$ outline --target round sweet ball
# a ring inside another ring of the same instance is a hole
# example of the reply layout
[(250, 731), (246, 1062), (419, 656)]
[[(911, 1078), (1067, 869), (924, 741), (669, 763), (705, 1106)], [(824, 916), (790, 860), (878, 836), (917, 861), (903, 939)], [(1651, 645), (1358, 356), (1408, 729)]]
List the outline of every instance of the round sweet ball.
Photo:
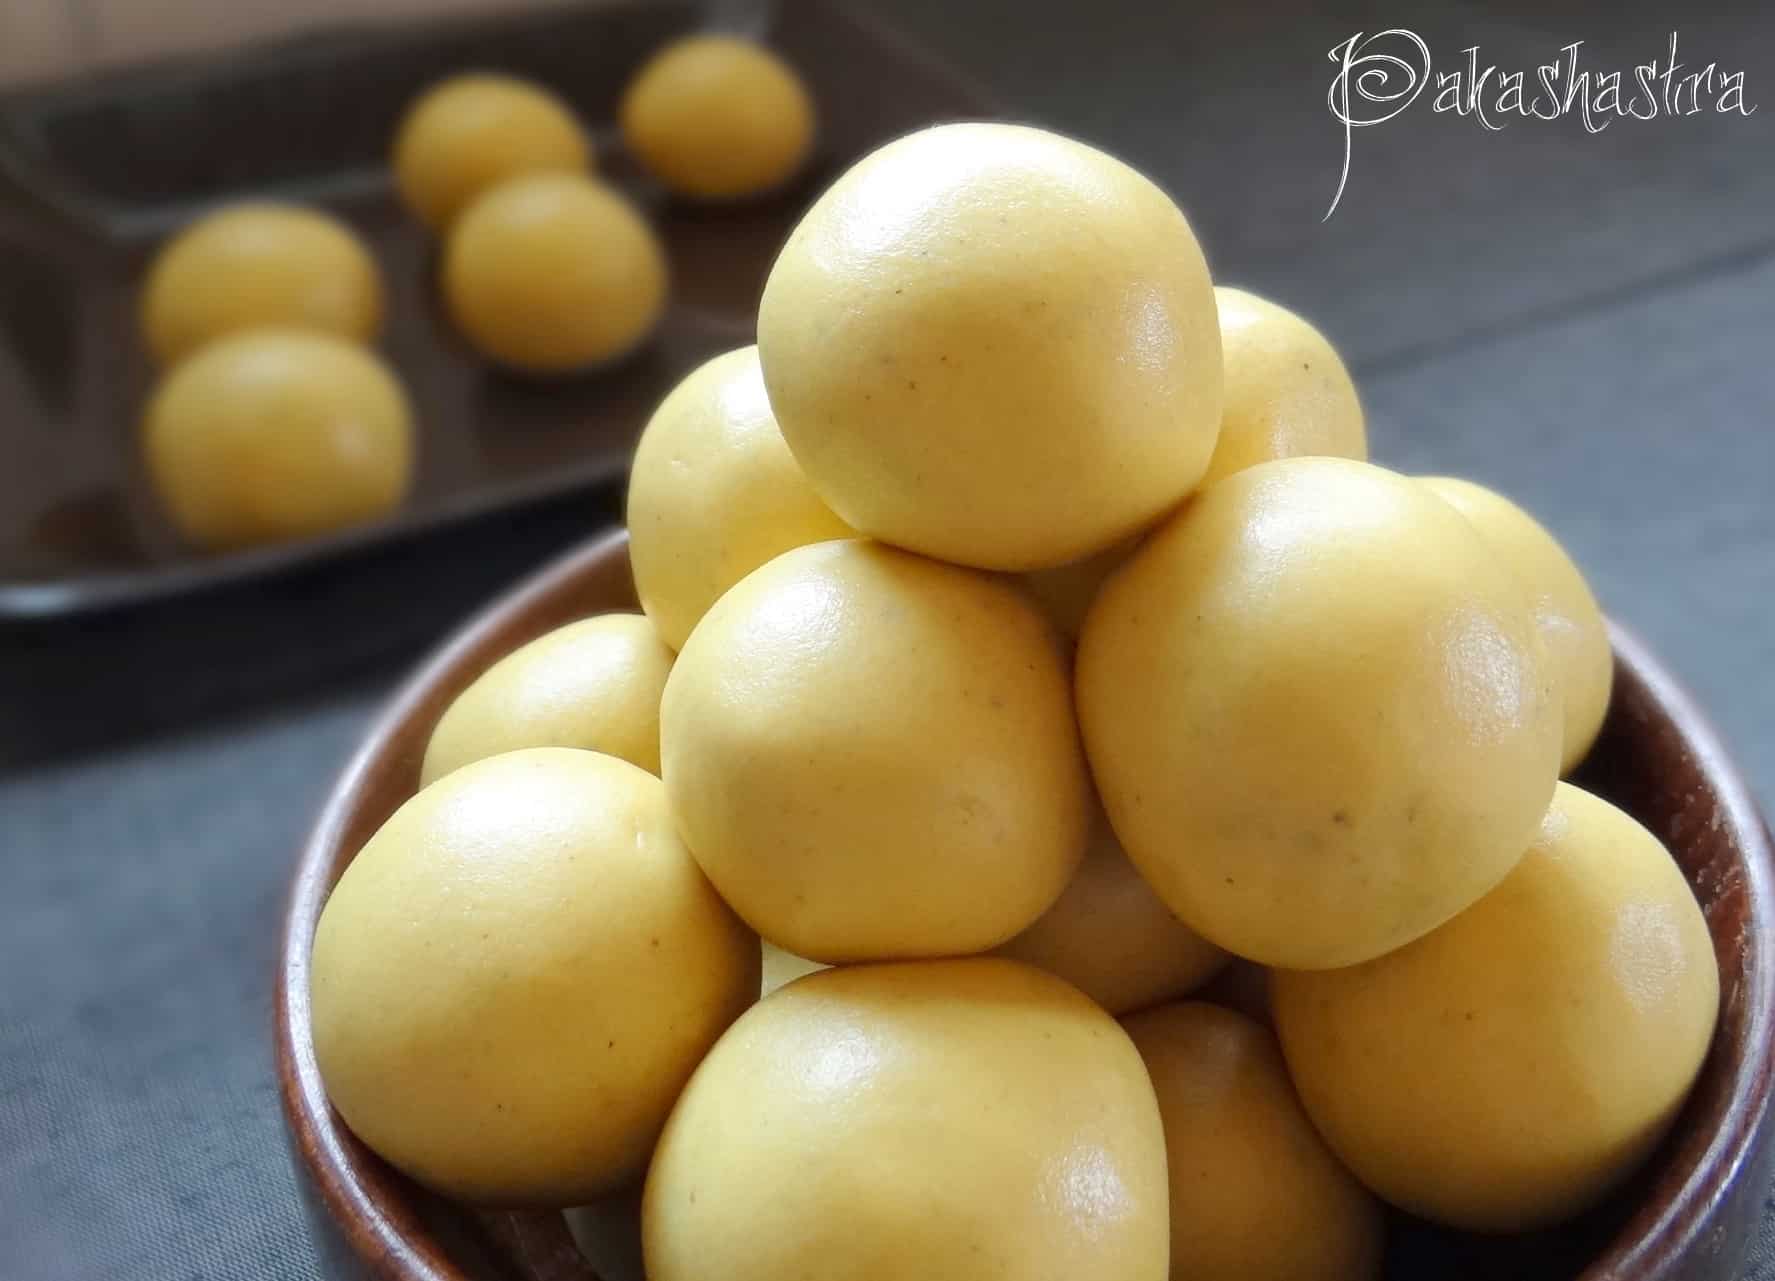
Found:
[(148, 472), (174, 525), (187, 540), (205, 549), (222, 550), (322, 534), (384, 516), (401, 502), (409, 488), (414, 442), (409, 402), (392, 373), (377, 357), (355, 344), (327, 335), (297, 330), (254, 330), (213, 342), (172, 370), (154, 391), (143, 418), (143, 445)]
[(660, 404), (641, 435), (630, 476), (627, 505), (632, 568), (642, 606), (670, 647), (681, 648), (700, 619), (722, 594), (753, 570), (795, 546), (856, 535), (815, 493), (782, 437), (765, 392), (755, 346), (715, 357), (689, 374)]
[(1227, 960), (1226, 954), (1177, 920), (1130, 863), (1107, 824), (1100, 817), (1079, 869), (1056, 903), (1033, 924), (997, 950), (999, 954), (1042, 968), (1072, 983), (1110, 1013), (1119, 1015), (1177, 998), (1209, 980)]
[(611, 187), (580, 175), (542, 174), (512, 179), (479, 197), (452, 225), (443, 256), (443, 290), (449, 315), (471, 344), (487, 359), (518, 372), (539, 375), (573, 374), (618, 358), (640, 344), (656, 327), (667, 301), (667, 263), (656, 234), (630, 202)]
[(910, 134), (866, 156), (833, 184), (792, 232), (763, 289), (758, 330), (764, 377), (786, 439), (820, 494), (852, 526), (874, 537), (941, 559), (988, 569), (1018, 571), (1064, 565), (1134, 533), (1183, 499), (1200, 481), (1213, 449), (1221, 412), (1221, 355), (1213, 292), (1201, 250), (1185, 216), (1165, 193), (1131, 167), (1091, 147), (1043, 130), (1006, 124), (953, 124)]
[(309, 208), (271, 203), (248, 203), (226, 207), (197, 220), (162, 247), (151, 264), (142, 295), (140, 319), (146, 344), (157, 361), (170, 366), (214, 339), (251, 329), (278, 327), (310, 330), (368, 343), (380, 331), (384, 307), (383, 285), (376, 263), (357, 235), (339, 219)]
[(1294, 312), (1244, 290), (1221, 286), (1216, 291), (1224, 364), (1224, 407), (1218, 441), (1203, 482), (1207, 485), (1260, 462), (1289, 457), (1319, 455), (1365, 460), (1368, 456), (1365, 419), (1353, 381), (1339, 355), (1321, 332)]
[(359, 1138), (397, 1168), (441, 1193), (480, 1204), (549, 1206), (583, 1203), (640, 1174), (678, 1092), (709, 1047), (759, 993), (759, 942), (721, 902), (677, 838), (659, 780), (626, 761), (583, 750), (537, 747), (476, 761), (427, 787), (399, 808), (350, 863), (318, 921), (312, 957), (314, 1051), (330, 1100)]
[(1367, 1185), (1402, 1208), (1457, 1227), (1489, 1232), (1526, 1230), (1560, 1221), (1597, 1202), (1649, 1153), (1676, 1114), (1707, 1053), (1720, 1003), (1717, 964), (1706, 923), (1678, 867), (1656, 838), (1627, 814), (1580, 790), (1562, 783), (1537, 837), (1511, 876), (1468, 911), (1406, 948), (1358, 967), (1326, 973), (1276, 973), (1272, 989), (1276, 1026), (1306, 1108), (1330, 1145)]
[(524, 645), (492, 665), (451, 703), (433, 730), (424, 753), (420, 780), (422, 787), (471, 762), (510, 751), (532, 747), (577, 747), (618, 757), (657, 775), (659, 771), (659, 704), (673, 656), (645, 617), (631, 613), (611, 613), (567, 624)]
[(1360, 461), (1304, 457), (1257, 465), (1208, 488), (1158, 530), (1101, 590), (1085, 622), (1076, 661), (1078, 711), (1093, 771), (1114, 828), (1137, 867), (1183, 921), (1221, 947), (1265, 965), (1313, 969), (1355, 964), (1410, 942), (1468, 906), (1508, 874), (1545, 811), (1557, 774), (1561, 727), (1551, 668), (1521, 587), (1467, 521), (1417, 482)]
[(660, 51), (640, 69), (626, 91), (618, 112), (623, 138), (644, 167), (671, 190), (693, 198), (721, 200), (750, 196), (780, 186), (799, 171), (808, 157), (815, 136), (815, 110), (810, 94), (797, 72), (773, 51), (750, 40), (725, 34), (705, 34), (679, 39)]
[(584, 175), (594, 167), (592, 142), (567, 103), (542, 86), (506, 75), (475, 73), (453, 77), (426, 91), (408, 110), (396, 133), (392, 162), (398, 192), (411, 211), (435, 231), (443, 231), (477, 196), (514, 177), (540, 173)]
[(1274, 1035), (1261, 1024), (1241, 1014), (1199, 1001), (1160, 1006), (1123, 1021), (1153, 1081), (1166, 1139), (1170, 1201), (1171, 1276), (1196, 1281), (1362, 1281), (1380, 1276), (1384, 1232), (1380, 1205), (1337, 1160), (1313, 1128), (1296, 1095)]
[(1463, 514), (1514, 572), (1528, 593), (1552, 665), (1563, 708), (1562, 774), (1573, 769), (1586, 757), (1600, 730), (1609, 705), (1613, 676), (1613, 655), (1605, 618), (1584, 576), (1554, 536), (1518, 505), (1496, 492), (1466, 480), (1434, 476), (1422, 482)]
[(724, 897), (763, 936), (796, 955), (828, 963), (967, 954), (992, 948), (1025, 928), (1054, 903), (1077, 867), (1087, 840), (1092, 801), (1060, 648), (1046, 623), (1014, 586), (994, 578), (860, 539), (817, 543), (785, 553), (741, 581), (700, 622), (674, 664), (662, 704), (662, 775), (687, 845)]
[(1067, 984), (1029, 967), (991, 957), (835, 969), (813, 974), (765, 998), (736, 1023), (696, 1072), (670, 1119), (648, 1175), (641, 1214), (646, 1274), (653, 1281), (689, 1281), (714, 1275), (733, 1281), (776, 1281), (789, 1277), (992, 1277), (1002, 1281), (1063, 1277), (1087, 1281), (1163, 1281), (1167, 1274), (1166, 1166), (1160, 1117), (1139, 1054), (1116, 1022)]

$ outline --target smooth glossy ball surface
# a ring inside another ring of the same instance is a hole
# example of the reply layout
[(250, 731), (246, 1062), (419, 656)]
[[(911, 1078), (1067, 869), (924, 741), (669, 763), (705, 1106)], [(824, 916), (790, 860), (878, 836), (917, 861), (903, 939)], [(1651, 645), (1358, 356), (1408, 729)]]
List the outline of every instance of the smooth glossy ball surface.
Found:
[(1529, 851), (1505, 881), (1466, 912), (1406, 948), (1349, 970), (1275, 974), (1272, 991), (1276, 1025), (1305, 1105), (1333, 1149), (1379, 1195), (1422, 1216), (1481, 1232), (1519, 1231), (1555, 1223), (1596, 1203), (1640, 1163), (1672, 1122), (1707, 1053), (1719, 1007), (1719, 971), (1707, 925), (1683, 875), (1662, 845), (1631, 817), (1596, 797), (1563, 783)]
[(179, 365), (157, 387), (144, 414), (143, 443), (148, 471), (176, 528), (200, 547), (220, 550), (319, 535), (384, 516), (399, 504), (409, 488), (414, 448), (410, 403), (383, 362), (357, 345), (327, 335), (298, 331), (256, 330), (215, 341)]
[(358, 1137), (397, 1168), (444, 1194), (486, 1205), (562, 1205), (582, 1203), (639, 1175), (682, 1085), (721, 1032), (757, 997), (759, 942), (722, 903), (681, 845), (657, 778), (615, 757), (572, 749), (538, 747), (471, 763), (417, 793), (384, 824), (349, 864), (318, 922), (312, 960), (314, 1050), (330, 1099)]
[(381, 275), (367, 248), (352, 229), (331, 215), (303, 207), (264, 202), (228, 206), (198, 219), (167, 243), (155, 256), (142, 291), (141, 322), (147, 346), (160, 363), (170, 366), (216, 338), (265, 327), (305, 329), (363, 343), (374, 339), (382, 324), (384, 301)]
[(619, 115), (625, 141), (647, 169), (673, 191), (692, 197), (719, 200), (753, 195), (780, 186), (803, 166), (813, 143), (816, 113), (808, 90), (795, 70), (773, 51), (745, 38), (708, 33), (678, 40), (659, 52), (642, 67), (625, 93)]
[(1203, 484), (1210, 484), (1247, 467), (1275, 459), (1302, 456), (1330, 456), (1364, 460), (1368, 457), (1365, 419), (1354, 384), (1340, 356), (1323, 334), (1296, 313), (1242, 289), (1216, 287), (1225, 375), (1221, 430)]
[(1552, 672), (1523, 590), (1471, 525), (1417, 482), (1363, 462), (1302, 457), (1257, 465), (1208, 488), (1152, 535), (1100, 591), (1085, 622), (1075, 667), (1078, 708), (1093, 772), (1114, 828), (1134, 862), (1182, 921), (1224, 948), (1264, 964), (1314, 969), (1353, 964), (1397, 947), (1439, 925), (1498, 884), (1527, 845), (1551, 795), (1559, 763), (1560, 719)]
[(1469, 481), (1434, 476), (1422, 482), (1467, 517), (1517, 576), (1528, 594), (1544, 644), (1553, 665), (1563, 708), (1564, 738), (1561, 773), (1569, 772), (1585, 758), (1599, 733), (1610, 702), (1614, 663), (1606, 620), (1580, 569), (1551, 533), (1523, 509), (1500, 494)]
[(431, 733), (422, 762), (421, 786), (475, 760), (527, 747), (568, 747), (603, 752), (659, 774), (659, 705), (673, 657), (645, 616), (629, 613), (611, 613), (570, 623), (532, 641), (497, 661), (452, 701)]
[(652, 1281), (778, 1281), (792, 1277), (1028, 1281), (1163, 1281), (1167, 1274), (1166, 1178), (1161, 1123), (1142, 1061), (1120, 1026), (1075, 990), (1047, 974), (1009, 961), (980, 958), (834, 969), (808, 976), (766, 998), (740, 1019), (701, 1065), (672, 1115), (649, 1173), (643, 1205), (645, 1267)]
[(539, 375), (568, 374), (608, 362), (632, 350), (654, 330), (667, 302), (667, 263), (655, 232), (623, 195), (596, 180), (570, 175), (539, 175), (512, 179), (479, 197), (452, 226), (444, 255), (443, 288), (449, 312), (462, 333), (488, 359), (517, 371)]
[(1100, 151), (1043, 130), (1003, 124), (957, 124), (916, 132), (869, 154), (833, 183), (793, 232), (771, 271), (761, 302), (758, 333), (764, 376), (783, 434), (818, 492), (853, 528), (923, 554), (988, 569), (1025, 570), (1063, 565), (1129, 536), (1181, 501), (1199, 482), (1214, 446), (1221, 410), (1221, 354), (1213, 291), (1189, 221), (1166, 194), (1135, 170)]
[(783, 440), (765, 392), (755, 346), (714, 357), (688, 375), (656, 409), (640, 438), (630, 476), (627, 503), (631, 563), (642, 607), (674, 650), (682, 647), (694, 626), (722, 594), (760, 565), (797, 546), (856, 534), (817, 496)]
[(1166, 1137), (1171, 1219), (1171, 1277), (1199, 1281), (1362, 1281), (1380, 1274), (1384, 1230), (1379, 1204), (1332, 1155), (1301, 1107), (1274, 1035), (1260, 1023), (1232, 1011), (1199, 1001), (1154, 1008), (1123, 1021), (1153, 1080)]
[(479, 195), (515, 177), (537, 173), (586, 174), (594, 161), (590, 140), (568, 104), (543, 87), (510, 76), (477, 73), (454, 77), (431, 88), (411, 106), (398, 129), (392, 159), (397, 186), (408, 207), (434, 231), (444, 231)]
[(1227, 960), (1226, 954), (1187, 927), (1163, 904), (1127, 858), (1101, 815), (1081, 865), (1061, 896), (1041, 918), (997, 950), (998, 954), (1040, 967), (1072, 983), (1112, 1014), (1120, 1015), (1184, 995), (1208, 980)]
[(1028, 926), (1057, 899), (1084, 853), (1091, 810), (1090, 790), (1058, 641), (1033, 607), (1008, 583), (871, 542), (847, 539), (797, 548), (766, 564), (722, 597), (692, 632), (668, 680), (662, 707), (663, 776), (686, 843), (727, 901), (767, 939), (800, 956), (830, 962), (954, 955), (988, 950)]

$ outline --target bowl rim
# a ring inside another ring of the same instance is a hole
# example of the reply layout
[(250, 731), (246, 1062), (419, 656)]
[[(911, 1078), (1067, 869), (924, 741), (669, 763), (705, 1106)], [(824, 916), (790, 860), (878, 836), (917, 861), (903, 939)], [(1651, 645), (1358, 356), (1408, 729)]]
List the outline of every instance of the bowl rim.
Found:
[(319, 914), (334, 884), (333, 865), (354, 811), (364, 797), (376, 767), (406, 724), (465, 661), (532, 607), (568, 589), (584, 574), (627, 554), (626, 527), (597, 536), (551, 560), (474, 613), (431, 651), (375, 712), (370, 727), (329, 790), (326, 802), (299, 855), (279, 939), (274, 1001), (275, 1066), (291, 1155), (322, 1211), (334, 1221), (372, 1274), (407, 1281), (480, 1281), (462, 1268), (418, 1213), (411, 1184), (364, 1149), (348, 1132), (327, 1101), (311, 1041), (310, 952)]
[[(337, 778), (297, 861), (279, 942), (274, 1007), (275, 1056), (280, 1098), (296, 1173), (372, 1274), (407, 1281), (474, 1281), (420, 1216), (413, 1186), (350, 1137), (326, 1099), (313, 1051), (310, 1020), (309, 955), (319, 914), (334, 881), (332, 869), (352, 816), (402, 728), (470, 658), (515, 621), (627, 552), (628, 531), (617, 527), (555, 558), (485, 605), (432, 650), (375, 713), (371, 725)], [(1632, 630), (1611, 620), (1608, 627), (1618, 669), (1638, 681), (1667, 717), (1717, 801), (1714, 821), (1737, 851), (1745, 889), (1746, 937), (1735, 998), (1745, 1010), (1744, 1054), (1730, 1067), (1721, 1125), (1698, 1152), (1689, 1154), (1690, 1167), (1646, 1222), (1632, 1216), (1574, 1281), (1645, 1281), (1672, 1277), (1701, 1240), (1737, 1180), (1753, 1172), (1775, 1093), (1775, 848), (1748, 784), (1693, 696)]]
[(1753, 1173), (1759, 1146), (1766, 1138), (1775, 1083), (1775, 843), (1746, 778), (1732, 759), (1718, 730), (1690, 691), (1633, 630), (1609, 618), (1608, 629), (1618, 668), (1631, 672), (1678, 731), (1700, 776), (1706, 779), (1717, 799), (1714, 822), (1741, 853), (1737, 863), (1743, 878), (1746, 919), (1738, 985), (1733, 997), (1745, 1010), (1744, 1055), (1733, 1065), (1722, 1107), (1724, 1122), (1694, 1156), (1685, 1177), (1646, 1224), (1631, 1219), (1577, 1281), (1638, 1281), (1676, 1277), (1684, 1259), (1701, 1248), (1702, 1237), (1739, 1179)]

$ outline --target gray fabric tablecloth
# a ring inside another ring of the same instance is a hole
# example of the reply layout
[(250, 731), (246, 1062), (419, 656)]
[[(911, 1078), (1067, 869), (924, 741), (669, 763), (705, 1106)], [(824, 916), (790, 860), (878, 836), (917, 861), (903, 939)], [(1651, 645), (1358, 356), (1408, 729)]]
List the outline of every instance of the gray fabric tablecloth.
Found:
[[(900, 0), (890, 7), (913, 34), (985, 80), (1014, 109), (1118, 149), (1181, 194), (1221, 279), (1269, 293), (1313, 316), (1350, 357), (1369, 410), (1376, 458), (1408, 470), (1459, 472), (1499, 486), (1539, 513), (1576, 553), (1611, 612), (1640, 628), (1702, 696), (1762, 794), (1775, 793), (1775, 430), (1775, 13), (1765, 6), (1475, 4), (1406, 15), (1380, 3), (1162, 6), (1115, 0), (1074, 7), (1056, 0)], [(271, 1073), (269, 993), (274, 940), (292, 856), (334, 773), (396, 676), (449, 625), (522, 570), (616, 516), (610, 495), (567, 503), (227, 596), (82, 624), (0, 634), (0, 1278), (309, 1279), (317, 1274), (287, 1162)], [(1354, 135), (1349, 186), (1337, 215), (1321, 223), (1342, 159), (1343, 136), (1326, 111), (1329, 49), (1353, 33), (1414, 22), (1442, 64), (1476, 41), (1500, 66), (1535, 66), (1575, 39), (1601, 69), (1660, 57), (1676, 24), (1686, 57), (1745, 68), (1757, 115), (1621, 123), (1593, 136), (1574, 121), (1517, 124), (1497, 134), (1426, 107)], [(1750, 1276), (1775, 1276), (1775, 1240), (1766, 1223)]]

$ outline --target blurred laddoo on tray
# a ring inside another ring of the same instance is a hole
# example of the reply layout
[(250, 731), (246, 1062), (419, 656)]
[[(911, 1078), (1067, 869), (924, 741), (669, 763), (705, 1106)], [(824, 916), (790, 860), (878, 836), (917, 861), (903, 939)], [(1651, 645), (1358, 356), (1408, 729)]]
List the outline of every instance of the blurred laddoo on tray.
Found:
[[(386, 306), (382, 272), (359, 233), (329, 212), (294, 204), (249, 199), (212, 209), (181, 229), (161, 247), (145, 275), (139, 307), (143, 341), (164, 372), (143, 432), (147, 472), (177, 533), (207, 551), (324, 534), (388, 515), (406, 494), (425, 423), (403, 425), (398, 460), (388, 430), (368, 428), (356, 454), (338, 425), (331, 454), (313, 427), (297, 436), (297, 415), (273, 408), (269, 382), (256, 396), (242, 389), (248, 371), (270, 369), (265, 357), (225, 372), (213, 361), (196, 377), (180, 377), (181, 364), (218, 339), (266, 331), (310, 331), (368, 346), (380, 337)], [(501, 71), (457, 73), (431, 86), (407, 106), (392, 136), (388, 160), (395, 190), (413, 219), (437, 240), (435, 292), (467, 351), (510, 376), (543, 380), (592, 375), (648, 343), (671, 304), (668, 256), (646, 207), (600, 176), (592, 130), (567, 99), (545, 86)], [(636, 70), (622, 98), (620, 129), (641, 166), (680, 193), (727, 199), (780, 187), (806, 163), (816, 127), (814, 104), (798, 74), (776, 52), (736, 36), (699, 34), (671, 40)], [(273, 382), (299, 396), (307, 378), (343, 379), (341, 360), (310, 355), (284, 357)], [(312, 413), (341, 410), (341, 390), (316, 383)], [(335, 481), (327, 494), (295, 492), (322, 477)]]

